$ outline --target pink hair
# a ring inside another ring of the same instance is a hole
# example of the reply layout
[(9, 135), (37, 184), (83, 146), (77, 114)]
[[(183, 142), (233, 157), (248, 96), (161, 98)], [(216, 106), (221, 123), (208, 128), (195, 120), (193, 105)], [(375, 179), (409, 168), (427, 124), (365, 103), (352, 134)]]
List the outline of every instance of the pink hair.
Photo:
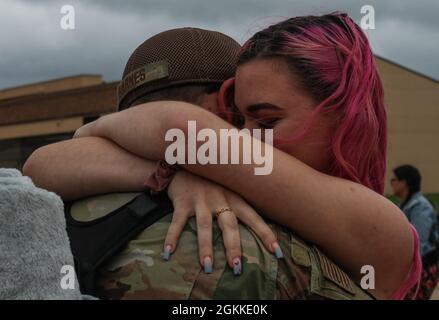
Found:
[(338, 124), (331, 139), (330, 154), (331, 161), (328, 174), (360, 183), (382, 194), (384, 189), (384, 180), (386, 165), (387, 131), (387, 119), (384, 105), (383, 88), (367, 38), (360, 28), (346, 14), (334, 13), (318, 17), (314, 16), (292, 18), (272, 26), (256, 34), (243, 45), (238, 64), (242, 64), (257, 58), (281, 57), (285, 59), (294, 75), (298, 77), (300, 85), (319, 102), (311, 116), (293, 139), (277, 139), (276, 144), (296, 141), (308, 132), (319, 113), (330, 113), (336, 115)]

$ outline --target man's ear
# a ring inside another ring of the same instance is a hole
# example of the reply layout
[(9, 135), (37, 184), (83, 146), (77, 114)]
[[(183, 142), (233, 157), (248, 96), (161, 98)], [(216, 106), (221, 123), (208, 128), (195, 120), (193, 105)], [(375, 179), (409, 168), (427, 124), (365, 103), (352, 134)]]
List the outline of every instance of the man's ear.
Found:
[(227, 79), (229, 80), (224, 81), (219, 90), (217, 98), (218, 106), (220, 112), (222, 116), (230, 122), (232, 119), (232, 115), (230, 111), (232, 108), (231, 102), (232, 102), (234, 91), (234, 87), (235, 79), (234, 77), (232, 78)]

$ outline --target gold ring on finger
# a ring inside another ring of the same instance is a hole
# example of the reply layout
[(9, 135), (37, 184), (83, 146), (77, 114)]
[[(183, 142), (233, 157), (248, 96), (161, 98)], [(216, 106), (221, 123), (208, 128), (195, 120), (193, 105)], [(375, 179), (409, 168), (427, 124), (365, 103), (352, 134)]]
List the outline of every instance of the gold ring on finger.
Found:
[(215, 212), (217, 219), (220, 215), (221, 214), (225, 212), (229, 212), (231, 213), (233, 212), (231, 208), (229, 207), (224, 207), (220, 209)]

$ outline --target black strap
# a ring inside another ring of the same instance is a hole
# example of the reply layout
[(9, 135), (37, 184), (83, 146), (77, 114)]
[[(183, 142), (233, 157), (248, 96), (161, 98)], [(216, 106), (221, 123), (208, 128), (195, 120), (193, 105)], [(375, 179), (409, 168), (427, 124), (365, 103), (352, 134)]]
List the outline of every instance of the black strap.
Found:
[(67, 225), (67, 232), (70, 239), (70, 243), (75, 262), (76, 271), (82, 294), (95, 295), (95, 283), (96, 273), (101, 266), (108, 261), (108, 259), (125, 247), (129, 241), (136, 237), (139, 233), (152, 224), (173, 211), (172, 203), (167, 196), (162, 195), (154, 196), (144, 192), (128, 203), (120, 208), (101, 218), (88, 222), (81, 222), (74, 220), (70, 213), (71, 203), (65, 205), (65, 213)]

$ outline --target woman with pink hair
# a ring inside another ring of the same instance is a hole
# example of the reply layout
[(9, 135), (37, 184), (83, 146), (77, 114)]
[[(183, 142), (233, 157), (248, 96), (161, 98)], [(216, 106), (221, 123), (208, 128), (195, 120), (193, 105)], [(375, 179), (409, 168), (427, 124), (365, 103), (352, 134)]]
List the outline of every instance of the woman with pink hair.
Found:
[[(242, 49), (235, 78), (225, 82), (220, 92), (221, 114), (228, 122), (201, 108), (182, 102), (154, 102), (141, 105), (104, 117), (78, 130), (75, 137), (98, 136), (112, 140), (130, 152), (146, 159), (163, 160), (169, 143), (164, 138), (169, 129), (177, 128), (187, 133), (188, 120), (195, 120), (198, 128), (211, 128), (219, 135), (219, 129), (248, 128), (274, 129), (274, 143), (273, 172), (269, 175), (263, 176), (253, 175), (256, 165), (198, 164), (182, 165), (182, 174), (173, 180), (191, 179), (189, 175), (207, 178), (197, 183), (201, 185), (216, 184), (218, 190), (231, 190), (265, 213), (267, 217), (291, 229), (318, 246), (345, 269), (353, 279), (359, 282), (362, 276), (362, 267), (368, 265), (375, 269), (375, 288), (369, 291), (378, 298), (402, 299), (419, 280), (420, 264), (417, 234), (397, 206), (382, 196), (386, 161), (386, 113), (384, 105), (382, 85), (367, 38), (360, 28), (345, 14), (335, 13), (321, 16), (295, 17), (273, 25), (257, 33), (245, 43)], [(262, 219), (239, 212), (236, 204), (224, 217), (228, 218), (223, 227), (236, 228), (236, 219), (259, 230)], [(167, 192), (173, 200), (185, 192), (191, 192), (183, 182), (179, 187), (171, 183)], [(281, 256), (281, 250), (273, 241), (270, 250)], [(175, 251), (174, 243), (165, 243), (165, 250)], [(219, 205), (229, 211), (226, 196)], [(182, 230), (181, 225), (173, 225), (173, 230)], [(234, 151), (244, 154), (242, 148)], [(130, 126), (119, 126), (127, 122)], [(184, 223), (186, 219), (175, 219)]]

